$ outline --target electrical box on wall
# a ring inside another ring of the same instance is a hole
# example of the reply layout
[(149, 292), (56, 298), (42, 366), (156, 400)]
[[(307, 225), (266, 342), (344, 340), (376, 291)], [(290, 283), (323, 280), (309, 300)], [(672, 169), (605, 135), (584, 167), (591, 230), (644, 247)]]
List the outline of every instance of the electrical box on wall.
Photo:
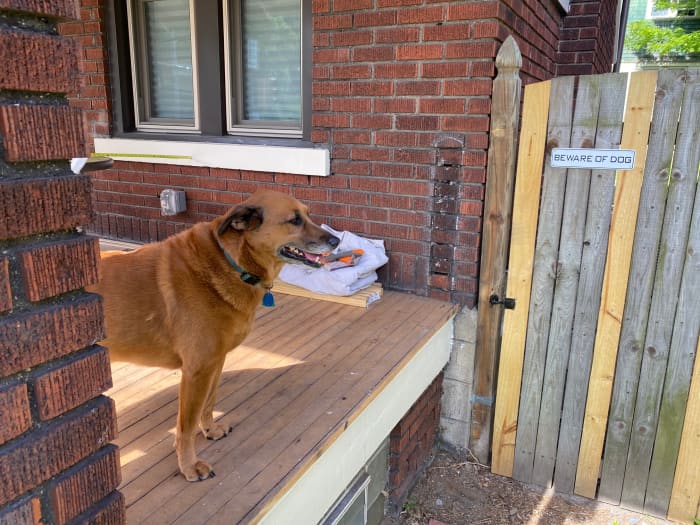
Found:
[(161, 211), (162, 215), (174, 215), (186, 211), (186, 201), (185, 192), (181, 190), (169, 189), (165, 189), (160, 194)]

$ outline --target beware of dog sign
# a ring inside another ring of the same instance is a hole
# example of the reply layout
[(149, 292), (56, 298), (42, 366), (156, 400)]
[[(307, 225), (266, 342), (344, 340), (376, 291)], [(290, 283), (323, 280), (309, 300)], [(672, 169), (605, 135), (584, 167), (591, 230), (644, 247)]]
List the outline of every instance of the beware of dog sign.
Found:
[(571, 148), (553, 148), (551, 156), (551, 167), (558, 167), (566, 168), (599, 169), (630, 170), (634, 167), (635, 154), (635, 150), (605, 149)]

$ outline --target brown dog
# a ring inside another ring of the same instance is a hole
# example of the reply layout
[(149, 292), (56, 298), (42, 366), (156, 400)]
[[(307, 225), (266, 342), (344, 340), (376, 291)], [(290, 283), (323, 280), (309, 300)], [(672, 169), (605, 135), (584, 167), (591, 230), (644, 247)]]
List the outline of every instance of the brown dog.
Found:
[(126, 361), (152, 366), (182, 369), (176, 439), (176, 448), (180, 470), (188, 481), (202, 480), (214, 476), (211, 466), (196, 457), (194, 442), (198, 423), (207, 438), (216, 440), (226, 436), (231, 429), (212, 420), (215, 397), (226, 354), (240, 344), (251, 330), (256, 308), (286, 261), (317, 266), (320, 254), (328, 252), (338, 245), (339, 239), (314, 224), (308, 217), (307, 207), (289, 195), (270, 191), (260, 191), (225, 215), (210, 222), (204, 222), (161, 242), (145, 245), (132, 252), (111, 252), (103, 255), (101, 281), (89, 290), (103, 295), (107, 338), (103, 341), (113, 361)]

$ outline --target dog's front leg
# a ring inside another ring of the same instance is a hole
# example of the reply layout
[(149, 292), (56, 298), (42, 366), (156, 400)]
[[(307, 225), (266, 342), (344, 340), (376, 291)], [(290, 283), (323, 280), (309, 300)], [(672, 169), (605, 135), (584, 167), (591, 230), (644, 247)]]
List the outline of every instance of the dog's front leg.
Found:
[(215, 475), (210, 465), (197, 457), (195, 450), (195, 438), (198, 425), (206, 399), (212, 377), (216, 375), (215, 371), (210, 368), (193, 372), (183, 368), (179, 394), (179, 405), (176, 434), (176, 449), (180, 471), (188, 481), (195, 481), (204, 480)]
[(218, 440), (228, 435), (232, 430), (231, 426), (225, 425), (218, 422), (214, 422), (213, 412), (216, 400), (216, 396), (224, 363), (224, 359), (222, 359), (218, 366), (214, 375), (212, 376), (202, 413), (200, 425), (203, 433), (206, 438), (212, 440)]

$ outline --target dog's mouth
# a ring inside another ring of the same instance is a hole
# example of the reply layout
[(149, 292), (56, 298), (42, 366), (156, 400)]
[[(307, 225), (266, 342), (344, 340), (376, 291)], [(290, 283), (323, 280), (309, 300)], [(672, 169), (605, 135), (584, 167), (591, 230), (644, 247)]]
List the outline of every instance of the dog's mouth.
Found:
[(279, 251), (279, 256), (287, 262), (298, 264), (302, 264), (316, 268), (322, 267), (323, 262), (323, 258), (325, 254), (306, 251), (296, 246), (290, 245), (284, 245)]

